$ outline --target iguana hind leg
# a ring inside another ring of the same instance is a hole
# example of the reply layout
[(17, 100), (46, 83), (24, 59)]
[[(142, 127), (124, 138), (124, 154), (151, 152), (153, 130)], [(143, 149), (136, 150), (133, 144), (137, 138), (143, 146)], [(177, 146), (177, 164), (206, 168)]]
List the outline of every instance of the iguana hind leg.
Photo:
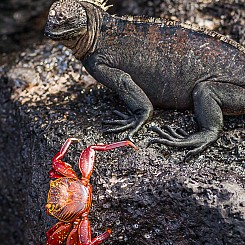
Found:
[(193, 92), (193, 98), (195, 113), (200, 128), (199, 132), (187, 136), (184, 132), (176, 132), (172, 129), (166, 126), (164, 131), (156, 127), (151, 129), (159, 134), (160, 138), (154, 138), (150, 140), (150, 143), (162, 143), (170, 146), (194, 148), (188, 152), (187, 156), (198, 154), (218, 139), (223, 127), (223, 115), (238, 115), (245, 114), (245, 88), (234, 84), (214, 82), (202, 82), (196, 86)]

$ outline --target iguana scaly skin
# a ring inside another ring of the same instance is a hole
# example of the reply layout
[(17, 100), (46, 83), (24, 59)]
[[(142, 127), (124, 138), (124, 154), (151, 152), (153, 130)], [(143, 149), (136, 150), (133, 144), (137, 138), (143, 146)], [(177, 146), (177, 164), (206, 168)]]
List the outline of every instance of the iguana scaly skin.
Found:
[(152, 115), (153, 107), (172, 109), (194, 109), (195, 114), (200, 128), (199, 132), (189, 135), (182, 131), (177, 132), (168, 127), (163, 131), (155, 127), (153, 129), (159, 134), (160, 138), (152, 139), (151, 142), (158, 142), (172, 146), (192, 148), (187, 155), (197, 154), (202, 151), (209, 145), (218, 139), (223, 126), (223, 115), (238, 115), (245, 114), (245, 48), (237, 43), (215, 32), (195, 26), (161, 19), (134, 17), (117, 17), (109, 15), (106, 11), (105, 1), (97, 0), (61, 0), (51, 6), (45, 31), (47, 36), (55, 40), (59, 40), (66, 46), (72, 50), (76, 58), (80, 60), (90, 74), (99, 82), (117, 92), (122, 100), (126, 103), (131, 113), (127, 115), (117, 112), (123, 119), (106, 122), (120, 126), (108, 131), (113, 132), (122, 131), (131, 128), (128, 138), (130, 139)]

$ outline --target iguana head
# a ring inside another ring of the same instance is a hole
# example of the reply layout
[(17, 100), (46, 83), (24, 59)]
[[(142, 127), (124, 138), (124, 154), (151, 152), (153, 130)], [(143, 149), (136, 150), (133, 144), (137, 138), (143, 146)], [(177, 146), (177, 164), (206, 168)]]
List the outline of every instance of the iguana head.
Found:
[(81, 6), (81, 1), (77, 0), (61, 0), (54, 3), (51, 7), (49, 12), (48, 19), (45, 29), (45, 34), (52, 39), (57, 40), (66, 40), (71, 39), (86, 32), (87, 28), (87, 17), (86, 12), (82, 5)]
[(106, 6), (107, 0), (61, 0), (52, 4), (49, 12), (48, 19), (45, 29), (45, 35), (54, 40), (59, 41), (67, 47), (70, 48), (77, 59), (81, 59), (95, 50), (97, 41), (97, 38), (99, 35), (101, 25), (102, 17), (105, 11), (110, 6)]
[(88, 19), (86, 11), (83, 3), (88, 3), (100, 8), (102, 10), (106, 10), (111, 6), (106, 6), (107, 0), (61, 0), (54, 3), (51, 7), (49, 12), (48, 19), (45, 29), (45, 35), (55, 40), (68, 40), (76, 37), (83, 34), (87, 32)]

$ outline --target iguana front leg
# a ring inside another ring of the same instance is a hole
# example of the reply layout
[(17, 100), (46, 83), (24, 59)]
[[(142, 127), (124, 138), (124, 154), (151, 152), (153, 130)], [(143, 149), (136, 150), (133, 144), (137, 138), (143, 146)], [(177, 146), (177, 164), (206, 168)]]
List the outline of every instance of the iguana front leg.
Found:
[(147, 120), (152, 116), (153, 110), (153, 106), (151, 102), (147, 96), (144, 92), (132, 79), (130, 75), (123, 71), (119, 69), (113, 68), (103, 64), (100, 64), (91, 72), (95, 79), (118, 93), (120, 97), (125, 103), (130, 111), (129, 115), (124, 114), (117, 111), (115, 113), (123, 119), (117, 120), (108, 120), (104, 123), (118, 125), (120, 126), (106, 130), (106, 132), (118, 132), (126, 130), (132, 128), (128, 135), (128, 139), (132, 140), (132, 138), (134, 135)]
[(194, 148), (187, 153), (186, 157), (200, 153), (219, 138), (223, 125), (223, 114), (228, 115), (237, 115), (245, 113), (245, 89), (244, 87), (232, 84), (207, 81), (197, 84), (193, 92), (193, 98), (195, 113), (200, 129), (200, 131), (193, 134), (189, 135), (182, 131), (176, 132), (169, 127), (165, 127), (164, 131), (156, 127), (152, 128), (152, 129), (159, 134), (160, 138), (155, 138), (150, 140), (150, 143), (162, 143), (171, 146)]

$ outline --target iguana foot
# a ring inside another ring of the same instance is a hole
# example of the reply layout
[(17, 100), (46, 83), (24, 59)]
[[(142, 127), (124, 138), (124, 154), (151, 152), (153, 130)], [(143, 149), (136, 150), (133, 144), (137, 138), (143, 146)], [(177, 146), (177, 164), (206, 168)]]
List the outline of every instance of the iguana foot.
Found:
[(109, 128), (104, 130), (105, 133), (117, 133), (122, 132), (126, 130), (131, 128), (132, 129), (127, 136), (127, 140), (128, 139), (133, 142), (133, 137), (135, 133), (139, 130), (144, 123), (148, 117), (148, 113), (147, 115), (141, 113), (137, 114), (133, 114), (133, 113), (129, 111), (129, 115), (122, 113), (116, 110), (114, 110), (113, 113), (123, 119), (115, 120), (104, 120), (103, 123), (104, 124), (118, 125), (117, 127), (113, 128)]
[(185, 159), (186, 159), (201, 152), (206, 149), (209, 145), (216, 141), (219, 137), (219, 131), (207, 130), (200, 131), (200, 132), (189, 135), (183, 130), (182, 129), (174, 130), (168, 126), (164, 127), (165, 131), (162, 130), (155, 126), (150, 129), (159, 134), (160, 138), (151, 138), (148, 145), (154, 143), (160, 143), (171, 146), (180, 147), (187, 147), (194, 148), (188, 152), (185, 157)]
[(137, 119), (136, 118), (130, 111), (129, 113), (130, 115), (125, 114), (120, 112), (121, 111), (114, 110), (113, 113), (123, 119), (115, 120), (105, 120), (104, 119), (103, 124), (118, 125), (119, 125), (118, 127), (114, 128), (105, 129), (104, 132), (106, 133), (110, 133), (121, 132), (127, 130), (127, 129), (135, 127)]

